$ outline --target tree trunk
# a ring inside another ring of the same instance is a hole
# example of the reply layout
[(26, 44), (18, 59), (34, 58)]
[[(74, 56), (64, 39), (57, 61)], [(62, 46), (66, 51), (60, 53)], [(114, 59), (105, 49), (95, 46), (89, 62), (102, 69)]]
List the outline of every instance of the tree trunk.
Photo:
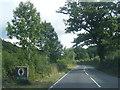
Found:
[(102, 66), (105, 58), (105, 51), (104, 46), (100, 45), (97, 47), (98, 54), (100, 58), (100, 63)]

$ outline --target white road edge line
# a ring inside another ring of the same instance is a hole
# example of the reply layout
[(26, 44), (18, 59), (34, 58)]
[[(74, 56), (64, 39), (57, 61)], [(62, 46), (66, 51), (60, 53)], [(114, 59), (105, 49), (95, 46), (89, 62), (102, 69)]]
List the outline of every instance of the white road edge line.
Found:
[(74, 69), (71, 70), (63, 76), (56, 82), (50, 87), (49, 88), (48, 90), (50, 90), (52, 88), (61, 80), (73, 70)]
[(99, 87), (102, 87), (91, 77), (90, 77), (93, 82)]

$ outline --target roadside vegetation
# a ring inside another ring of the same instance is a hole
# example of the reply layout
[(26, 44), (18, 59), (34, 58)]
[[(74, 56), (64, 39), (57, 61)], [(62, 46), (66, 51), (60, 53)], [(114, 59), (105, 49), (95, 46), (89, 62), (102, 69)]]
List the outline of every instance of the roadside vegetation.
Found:
[[(66, 3), (65, 6), (62, 7), (56, 12), (64, 14), (69, 15), (69, 19), (65, 20), (64, 20), (67, 27), (66, 28), (66, 33), (73, 33), (77, 34), (77, 38), (74, 39), (73, 43), (75, 43), (74, 48), (75, 46), (76, 59), (79, 64), (88, 64), (96, 66), (96, 68), (97, 68), (105, 72), (113, 74), (117, 76), (120, 76), (120, 70), (118, 70), (120, 62), (120, 55), (119, 57), (120, 51), (120, 39), (119, 41), (120, 35), (120, 16), (119, 18), (120, 12), (120, 2), (114, 2), (115, 1), (111, 2), (70, 2)], [(81, 48), (81, 47), (85, 46), (86, 45), (89, 47), (86, 50)], [(82, 33), (79, 31), (83, 31)]]
[[(77, 57), (77, 55), (80, 56), (77, 54), (76, 53), (76, 57), (75, 58), (78, 65), (91, 65), (95, 67), (95, 68), (104, 72), (111, 75), (118, 77), (120, 77), (119, 67), (120, 61), (119, 63), (120, 55), (119, 57), (120, 50), (113, 51), (108, 55), (106, 55), (104, 61), (102, 65), (101, 65), (99, 56), (98, 55), (96, 51), (96, 47), (90, 47), (86, 49), (80, 48), (79, 51), (77, 47), (77, 52), (75, 47), (75, 52), (78, 53), (81, 53), (79, 54), (83, 56), (79, 57)], [(87, 58), (86, 56), (87, 54)]]
[[(2, 43), (2, 79), (3, 87), (10, 87), (14, 88), (14, 86), (17, 87), (19, 87), (19, 85), (23, 85), (23, 86), (20, 87), (27, 87), (25, 85), (27, 85), (32, 88), (34, 83), (36, 83), (36, 79), (38, 83), (38, 84), (35, 88), (40, 88), (42, 87), (47, 88), (52, 84), (60, 77), (71, 69), (70, 67), (74, 68), (73, 67), (75, 66), (75, 62), (73, 58), (72, 57), (74, 53), (72, 49), (68, 49), (64, 48), (63, 50), (63, 47), (59, 41), (58, 38), (57, 34), (54, 29), (52, 25), (46, 21), (41, 21), (40, 15), (37, 11), (33, 4), (29, 2), (24, 2), (26, 3), (21, 2), (17, 8), (13, 11), (13, 20), (12, 18), (11, 22), (8, 22), (6, 30), (7, 30), (7, 34), (10, 39), (15, 38), (16, 38), (20, 41), (18, 43), (12, 44), (1, 39)], [(29, 69), (29, 76), (26, 80), (26, 78), (20, 79), (16, 77), (16, 71), (15, 71), (17, 66), (27, 66)]]
[[(118, 10), (120, 10), (120, 2), (115, 3), (111, 2), (101, 2), (97, 3), (93, 2), (89, 3), (85, 2), (68, 2), (65, 6), (60, 8), (57, 12), (69, 15), (69, 20), (64, 20), (66, 25), (66, 33), (75, 33), (78, 37), (72, 42), (76, 44), (71, 48), (64, 48), (58, 39), (58, 36), (50, 22), (45, 21), (41, 21), (40, 14), (36, 9), (33, 4), (29, 2), (24, 2), (26, 3), (21, 2), (17, 8), (13, 12), (13, 19), (7, 23), (7, 34), (10, 39), (17, 38), (19, 42), (12, 44), (1, 39), (2, 43), (2, 81), (3, 87), (14, 88), (48, 88), (57, 80), (67, 72), (72, 69), (78, 64), (86, 64), (95, 66), (98, 69), (116, 76), (120, 76), (120, 70), (118, 70), (120, 62), (120, 42), (119, 37), (120, 31), (119, 33), (120, 27), (120, 17), (116, 16), (120, 13)], [(25, 66), (29, 67), (29, 77), (26, 79), (22, 79), (16, 78), (15, 70), (17, 66)], [(89, 47), (84, 50), (83, 46), (87, 45)], [(78, 33), (83, 30), (85, 31), (82, 33)]]
[[(62, 55), (60, 60), (59, 58), (56, 62), (52, 63), (51, 64), (50, 60), (48, 56), (46, 60), (46, 55), (42, 52), (38, 50), (34, 57), (33, 56), (34, 62), (29, 62), (32, 64), (28, 65), (27, 62), (26, 57), (24, 53), (26, 51), (22, 49), (22, 48), (12, 44), (9, 42), (5, 42), (7, 41), (2, 40), (2, 73), (2, 81), (3, 87), (10, 88), (47, 88), (54, 83), (61, 77), (70, 70), (74, 68), (75, 68), (76, 65), (74, 60), (72, 58), (71, 60), (71, 55), (74, 52), (68, 49), (64, 49), (65, 53), (65, 55)], [(16, 70), (15, 72), (16, 66), (28, 66), (29, 68), (29, 77), (26, 79), (20, 79), (16, 77)]]

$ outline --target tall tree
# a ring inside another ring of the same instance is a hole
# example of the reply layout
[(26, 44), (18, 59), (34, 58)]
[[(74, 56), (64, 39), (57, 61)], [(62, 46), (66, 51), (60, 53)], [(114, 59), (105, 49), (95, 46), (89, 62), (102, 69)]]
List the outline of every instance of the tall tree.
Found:
[(83, 47), (76, 46), (74, 49), (75, 55), (76, 53), (75, 58), (77, 60), (89, 58), (89, 55), (86, 49), (82, 48)]
[(33, 5), (33, 4), (29, 2), (25, 2), (25, 3), (22, 2), (18, 5), (20, 6), (15, 9), (17, 10), (14, 10), (13, 15), (13, 19), (11, 21), (13, 22), (9, 23), (11, 22), (8, 22), (7, 29), (6, 27), (8, 34), (6, 34), (10, 37), (8, 38), (17, 38), (17, 39), (21, 41), (18, 44), (22, 46), (22, 48), (27, 49), (28, 52), (26, 53), (29, 53), (29, 60), (31, 56), (30, 57), (31, 47), (33, 47), (34, 46), (37, 41), (37, 40), (41, 38), (40, 31), (41, 33), (42, 26), (40, 22), (41, 22), (40, 18), (40, 14), (38, 13), (36, 9)]
[[(109, 45), (113, 43), (108, 42), (112, 40), (113, 40), (114, 34), (116, 32), (118, 24), (116, 20), (116, 14), (114, 13), (118, 13), (116, 11), (116, 4), (112, 2), (88, 2), (72, 2), (74, 3), (68, 2), (63, 8), (62, 6), (58, 12), (61, 13), (69, 15), (69, 19), (65, 21), (66, 27), (67, 25), (66, 32), (66, 33), (70, 33), (73, 32), (73, 33), (77, 32), (77, 35), (78, 36), (75, 40), (74, 38), (74, 42), (77, 45), (81, 44), (82, 45), (89, 45), (87, 46), (96, 45), (97, 47), (98, 55), (100, 56), (101, 62), (102, 63), (104, 59), (104, 57)], [(82, 30), (86, 31), (83, 33), (78, 33)]]
[(119, 41), (120, 35), (120, 1), (118, 2), (117, 3), (117, 19), (118, 25), (118, 29), (115, 34), (117, 38), (116, 39), (117, 45), (116, 45), (120, 50), (120, 39)]
[(56, 62), (58, 58), (60, 58), (62, 50), (62, 46), (58, 39), (57, 33), (55, 31), (51, 24), (52, 23), (47, 23), (46, 21), (42, 23), (43, 29), (41, 33), (42, 37), (42, 39), (38, 41), (40, 42), (38, 43), (41, 47), (41, 48), (45, 53), (49, 55), (50, 59), (50, 62)]

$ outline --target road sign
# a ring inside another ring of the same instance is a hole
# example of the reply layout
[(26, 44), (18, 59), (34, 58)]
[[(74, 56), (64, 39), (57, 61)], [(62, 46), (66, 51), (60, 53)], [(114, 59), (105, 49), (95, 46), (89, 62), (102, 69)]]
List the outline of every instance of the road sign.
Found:
[(16, 69), (16, 77), (28, 77), (28, 67), (24, 66), (17, 66)]

